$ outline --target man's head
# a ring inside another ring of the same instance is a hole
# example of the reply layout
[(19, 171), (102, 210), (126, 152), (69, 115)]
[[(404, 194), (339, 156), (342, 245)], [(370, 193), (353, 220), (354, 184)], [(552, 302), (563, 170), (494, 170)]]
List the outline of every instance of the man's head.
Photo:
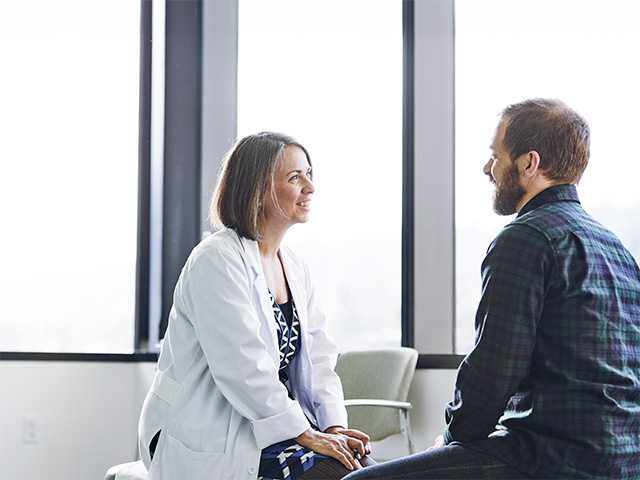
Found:
[(501, 117), (492, 146), (492, 156), (485, 165), (483, 171), (496, 186), (494, 208), (499, 215), (509, 215), (515, 213), (530, 199), (541, 191), (553, 185), (578, 183), (588, 163), (589, 155), (590, 134), (588, 124), (575, 112), (560, 101), (544, 99), (533, 99), (509, 106), (502, 112)]

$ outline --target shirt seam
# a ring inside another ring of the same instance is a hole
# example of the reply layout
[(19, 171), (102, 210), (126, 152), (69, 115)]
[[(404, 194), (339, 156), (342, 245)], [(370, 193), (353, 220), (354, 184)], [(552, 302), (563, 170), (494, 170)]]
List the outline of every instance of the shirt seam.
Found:
[[(514, 226), (519, 226), (526, 227), (540, 234), (545, 241), (551, 253), (553, 264), (553, 269), (555, 272), (555, 274), (559, 274), (560, 271), (558, 257), (558, 253), (552, 240), (543, 230), (536, 226), (525, 222), (526, 221), (518, 221), (516, 220), (509, 225)], [(546, 288), (545, 293), (546, 295)]]

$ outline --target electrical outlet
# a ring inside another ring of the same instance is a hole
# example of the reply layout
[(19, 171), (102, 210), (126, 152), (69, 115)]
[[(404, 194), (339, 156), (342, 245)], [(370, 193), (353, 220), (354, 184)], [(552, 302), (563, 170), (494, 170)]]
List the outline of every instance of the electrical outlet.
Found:
[(39, 426), (36, 417), (32, 416), (22, 416), (22, 440), (23, 444), (31, 444), (31, 445), (39, 443)]

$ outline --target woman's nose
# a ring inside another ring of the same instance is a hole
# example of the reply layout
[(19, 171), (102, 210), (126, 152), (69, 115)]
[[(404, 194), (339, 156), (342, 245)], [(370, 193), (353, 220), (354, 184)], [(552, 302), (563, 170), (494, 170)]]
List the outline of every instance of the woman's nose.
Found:
[(305, 192), (308, 193), (314, 193), (315, 191), (315, 187), (314, 187), (312, 179), (308, 178), (306, 180), (306, 184), (304, 188)]

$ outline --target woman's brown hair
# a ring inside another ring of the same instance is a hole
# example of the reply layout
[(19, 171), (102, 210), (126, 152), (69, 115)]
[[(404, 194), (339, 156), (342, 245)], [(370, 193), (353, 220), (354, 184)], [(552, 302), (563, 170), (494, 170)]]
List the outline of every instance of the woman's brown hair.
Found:
[(285, 147), (296, 146), (304, 152), (310, 165), (311, 161), (307, 150), (298, 142), (287, 135), (270, 132), (263, 132), (247, 136), (238, 141), (226, 156), (222, 166), (217, 185), (212, 197), (209, 213), (212, 227), (224, 226), (233, 229), (240, 235), (256, 241), (260, 239), (259, 222), (266, 194), (274, 195), (273, 188), (274, 176)]

